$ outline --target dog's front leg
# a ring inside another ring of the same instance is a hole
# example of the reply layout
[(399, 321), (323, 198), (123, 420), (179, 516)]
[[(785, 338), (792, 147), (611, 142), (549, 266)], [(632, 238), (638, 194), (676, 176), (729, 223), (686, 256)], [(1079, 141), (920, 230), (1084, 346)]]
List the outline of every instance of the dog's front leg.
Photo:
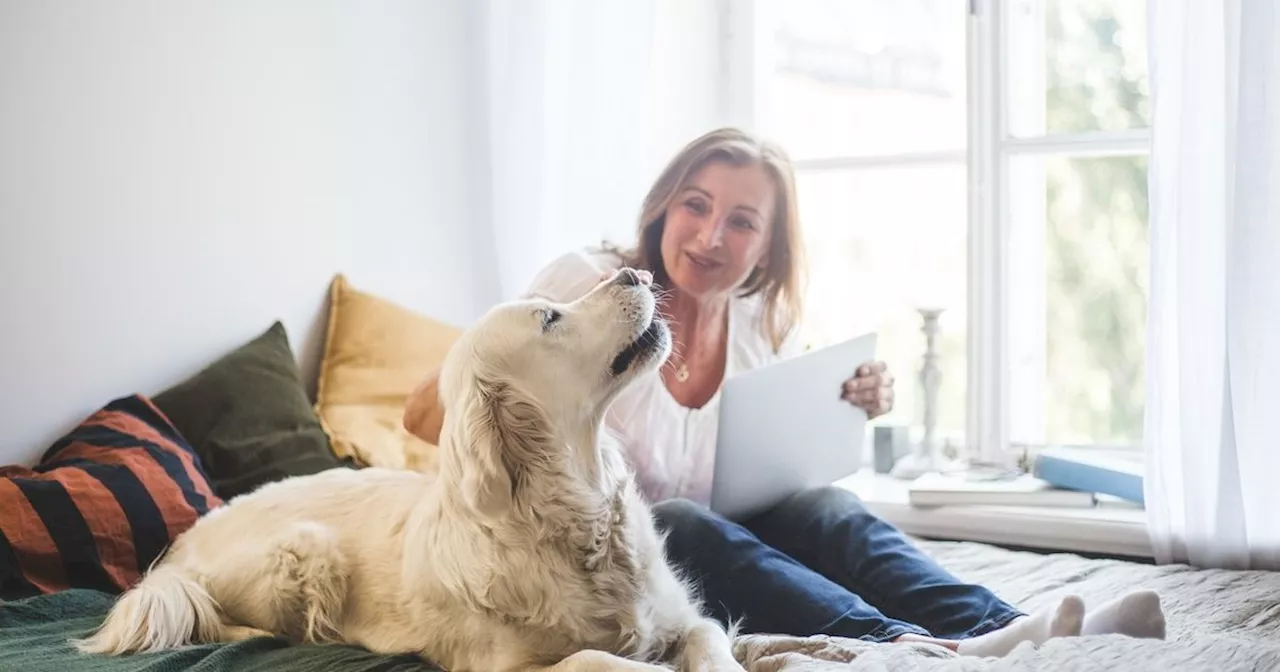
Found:
[(738, 662), (733, 655), (731, 638), (717, 622), (709, 618), (702, 617), (694, 621), (684, 632), (681, 638), (677, 658), (677, 668), (682, 672), (744, 672), (744, 668)]
[(539, 666), (527, 668), (521, 672), (670, 672), (669, 668), (627, 659), (602, 651), (589, 649), (576, 652), (552, 666)]

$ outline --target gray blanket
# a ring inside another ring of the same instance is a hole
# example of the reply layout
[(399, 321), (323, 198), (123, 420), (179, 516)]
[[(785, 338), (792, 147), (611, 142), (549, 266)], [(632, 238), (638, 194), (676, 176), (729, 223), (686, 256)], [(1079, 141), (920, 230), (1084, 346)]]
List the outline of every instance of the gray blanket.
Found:
[[(1162, 672), (1260, 670), (1280, 670), (1280, 573), (1197, 570), (1179, 566), (1157, 567), (1113, 561), (1087, 560), (1075, 556), (1016, 553), (981, 545), (919, 542), (921, 546), (962, 579), (987, 585), (1007, 600), (1030, 611), (1073, 591), (1093, 605), (1138, 587), (1151, 587), (1162, 594), (1168, 621), (1168, 641), (1136, 640), (1115, 636), (1084, 637), (1054, 640), (1038, 649), (1026, 643), (1001, 660), (960, 657), (939, 647), (907, 644), (870, 644), (848, 639), (745, 636), (738, 640), (736, 653), (752, 672), (974, 670), (1102, 670), (1109, 672), (1156, 670)], [(192, 646), (169, 652), (116, 658), (81, 656), (67, 646), (68, 638), (84, 636), (100, 623), (113, 599), (109, 594), (86, 590), (70, 590), (0, 605), (0, 670), (28, 672), (164, 672), (176, 670), (231, 670), (254, 672), (285, 670), (330, 670), (334, 672), (426, 671), (436, 669), (411, 656), (377, 656), (354, 646), (320, 645), (288, 646), (283, 640), (263, 637), (232, 644)]]
[(788, 672), (870, 670), (946, 670), (1102, 670), (1124, 672), (1135, 670), (1190, 671), (1280, 670), (1280, 573), (1257, 571), (1198, 570), (1184, 566), (1156, 566), (1109, 560), (1087, 559), (1067, 554), (1045, 555), (1004, 550), (980, 544), (921, 541), (920, 546), (961, 579), (986, 585), (1006, 600), (1029, 612), (1071, 592), (1082, 596), (1088, 605), (1098, 604), (1136, 588), (1152, 588), (1160, 593), (1167, 621), (1167, 640), (1140, 640), (1113, 635), (1054, 639), (1039, 648), (1024, 643), (1004, 658), (961, 657), (939, 647), (909, 644), (871, 644), (854, 640), (821, 637), (803, 638), (746, 635), (737, 640), (737, 654), (751, 672)]

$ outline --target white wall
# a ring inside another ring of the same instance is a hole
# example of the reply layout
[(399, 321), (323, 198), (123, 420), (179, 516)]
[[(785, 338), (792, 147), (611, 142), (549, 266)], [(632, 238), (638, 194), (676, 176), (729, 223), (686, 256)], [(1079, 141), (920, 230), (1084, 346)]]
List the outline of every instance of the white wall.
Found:
[[(68, 0), (4, 0), (0, 13), (0, 464), (32, 461), (60, 433), (111, 398), (135, 392), (154, 394), (259, 333), (277, 318), (284, 320), (308, 381), (313, 381), (323, 339), (327, 284), (336, 272), (345, 272), (354, 284), (446, 321), (468, 323), (501, 296), (497, 267), (483, 39), (486, 12), (480, 0), (116, 0), (107, 4)], [(648, 112), (652, 143), (643, 171), (629, 166), (620, 175), (645, 175), (619, 211), (634, 217), (649, 181), (679, 146), (716, 124), (722, 110), (719, 79), (724, 68), (717, 39), (723, 0), (657, 0)], [(607, 187), (618, 175), (575, 167)], [(631, 221), (601, 227), (628, 232)]]
[(0, 376), (0, 463), (28, 462), (71, 424), (116, 395), (158, 392), (282, 318), (311, 380), (322, 343), (326, 285), (335, 272), (345, 271), (354, 283), (451, 322), (472, 320), (495, 292), (482, 270), (473, 213), (483, 195), (469, 149), (476, 129), (466, 27), (473, 18), (467, 0), (340, 2), (121, 0), (108, 3), (8, 0), (0, 6)]

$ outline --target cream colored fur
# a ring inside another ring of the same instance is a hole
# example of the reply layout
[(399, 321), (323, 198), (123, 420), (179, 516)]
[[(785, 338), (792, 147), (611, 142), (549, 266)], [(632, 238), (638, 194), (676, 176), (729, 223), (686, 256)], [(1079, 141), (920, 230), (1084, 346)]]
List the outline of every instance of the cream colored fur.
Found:
[[(445, 409), (439, 476), (381, 469), (337, 470), (271, 483), (208, 514), (187, 531), (144, 579), (120, 597), (99, 631), (76, 645), (85, 653), (120, 654), (273, 634), (297, 642), (343, 642), (383, 653), (413, 652), (454, 672), (645, 670), (667, 663), (683, 670), (742, 670), (732, 656), (729, 634), (702, 613), (689, 591), (665, 560), (662, 541), (617, 449), (601, 428), (603, 414), (616, 395), (636, 376), (660, 366), (670, 352), (670, 334), (657, 315), (648, 275), (625, 269), (576, 302), (561, 305), (531, 298), (495, 307), (460, 338), (442, 368), (438, 395)], [(630, 349), (636, 356), (623, 371), (615, 372), (620, 352)]]

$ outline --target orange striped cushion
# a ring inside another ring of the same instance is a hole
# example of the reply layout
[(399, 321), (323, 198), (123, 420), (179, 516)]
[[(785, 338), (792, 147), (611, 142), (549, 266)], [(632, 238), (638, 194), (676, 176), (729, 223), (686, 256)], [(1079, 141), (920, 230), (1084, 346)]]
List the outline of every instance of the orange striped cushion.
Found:
[(211, 488), (196, 454), (165, 415), (145, 396), (135, 395), (112, 401), (52, 445), (34, 468), (15, 466), (0, 467), (0, 599), (9, 600), (71, 588), (88, 588), (117, 593), (129, 588), (170, 543), (201, 516), (224, 503)]

